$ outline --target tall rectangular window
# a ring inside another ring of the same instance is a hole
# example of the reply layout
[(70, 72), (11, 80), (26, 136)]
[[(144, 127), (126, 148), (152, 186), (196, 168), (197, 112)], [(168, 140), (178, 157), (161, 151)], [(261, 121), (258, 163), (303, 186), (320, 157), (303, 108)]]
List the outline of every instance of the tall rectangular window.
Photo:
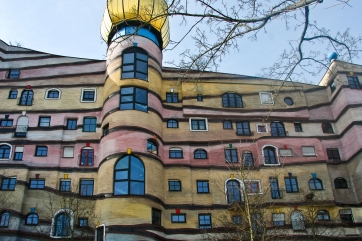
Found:
[(272, 199), (276, 199), (280, 198), (280, 192), (278, 183), (278, 179), (276, 178), (269, 178), (270, 184), (271, 195)]
[(122, 61), (122, 79), (132, 78), (136, 78), (140, 79), (145, 80), (147, 81), (148, 77), (148, 56), (146, 52), (139, 48), (132, 48), (123, 52)]
[(178, 97), (178, 93), (173, 93), (173, 92), (171, 93), (166, 93), (166, 102), (169, 103), (178, 103), (179, 101)]
[(96, 132), (96, 127), (97, 121), (96, 117), (84, 117), (83, 122), (83, 132)]
[(334, 161), (339, 161), (341, 160), (340, 156), (339, 151), (338, 149), (327, 149), (327, 155), (329, 160)]
[(122, 87), (121, 89), (120, 102), (120, 110), (138, 110), (146, 112), (148, 111), (148, 94), (147, 90), (135, 87)]
[(15, 147), (14, 156), (14, 160), (18, 160), (18, 161), (23, 159), (23, 157), (24, 147), (22, 146), (17, 146)]
[(80, 180), (80, 189), (79, 191), (81, 196), (93, 196), (94, 180)]
[(249, 126), (249, 121), (244, 121), (240, 122), (237, 122), (236, 125), (237, 131), (237, 135), (249, 136), (251, 135), (250, 124)]
[(152, 209), (152, 224), (157, 225), (161, 225), (161, 211), (156, 209)]
[(12, 177), (14, 178), (3, 178), (1, 184), (1, 190), (15, 190), (16, 182), (16, 177)]
[(226, 149), (224, 150), (225, 158), (226, 162), (231, 163), (237, 163), (238, 161), (237, 149)]
[(297, 179), (296, 177), (285, 177), (284, 180), (285, 178), (286, 192), (288, 193), (292, 193), (299, 192), (298, 184)]
[(199, 228), (202, 229), (207, 229), (212, 227), (211, 222), (211, 215), (209, 214), (199, 214)]
[(67, 119), (67, 124), (66, 129), (69, 130), (76, 130), (77, 128), (77, 119)]
[(197, 181), (197, 193), (209, 193), (209, 181)]

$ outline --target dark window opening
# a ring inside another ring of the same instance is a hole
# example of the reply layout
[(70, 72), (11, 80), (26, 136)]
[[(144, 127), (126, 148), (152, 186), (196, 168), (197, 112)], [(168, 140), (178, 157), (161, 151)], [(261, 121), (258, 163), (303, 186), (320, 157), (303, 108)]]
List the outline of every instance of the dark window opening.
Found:
[(177, 180), (169, 180), (169, 191), (181, 191), (181, 181)]
[(224, 121), (223, 124), (223, 129), (232, 129), (232, 122), (230, 121)]
[(161, 225), (161, 211), (156, 209), (152, 209), (152, 224), (157, 225)]
[(237, 131), (237, 135), (249, 136), (251, 135), (250, 126), (248, 121), (244, 121), (242, 122), (237, 122), (236, 125)]
[(331, 124), (329, 123), (322, 123), (322, 129), (323, 133), (328, 133), (333, 134), (334, 132)]
[(243, 106), (242, 97), (239, 95), (235, 93), (226, 93), (222, 95), (222, 106), (225, 107), (233, 107), (242, 108)]
[(340, 161), (341, 159), (339, 154), (339, 150), (337, 149), (327, 149), (327, 152), (328, 160), (335, 161)]
[(302, 124), (300, 123), (294, 123), (295, 132), (302, 132), (303, 131), (302, 126)]
[(173, 93), (174, 92), (170, 93), (166, 93), (166, 102), (169, 103), (177, 103), (179, 102), (178, 93)]
[(354, 76), (347, 76), (349, 87), (352, 89), (361, 89), (361, 87), (360, 83), (358, 79), (358, 77)]
[(338, 177), (340, 178), (336, 178), (334, 181), (334, 184), (336, 189), (344, 189), (348, 188), (348, 186), (347, 182), (344, 178)]
[(123, 87), (121, 88), (121, 92), (120, 99), (121, 97), (120, 104), (120, 110), (137, 110), (145, 112), (149, 111), (148, 110), (148, 94), (147, 90), (135, 87)]
[(271, 197), (273, 199), (278, 199), (281, 197), (280, 193), (281, 195), (279, 188), (278, 179), (276, 178), (269, 178), (270, 183)]
[(284, 124), (281, 122), (272, 122), (271, 125), (271, 132), (272, 136), (286, 136), (285, 127), (284, 129)]
[(30, 179), (29, 186), (30, 189), (44, 189), (45, 185), (45, 179)]

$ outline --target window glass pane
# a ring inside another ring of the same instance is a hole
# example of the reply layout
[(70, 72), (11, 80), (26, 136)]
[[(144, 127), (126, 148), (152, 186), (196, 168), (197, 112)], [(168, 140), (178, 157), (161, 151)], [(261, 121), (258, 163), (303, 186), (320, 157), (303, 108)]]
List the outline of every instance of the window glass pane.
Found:
[(123, 55), (123, 64), (133, 63), (134, 61), (134, 53), (127, 53)]
[(122, 71), (133, 71), (134, 69), (134, 65), (126, 65), (122, 67)]
[(121, 89), (121, 93), (122, 95), (127, 94), (133, 94), (134, 87), (124, 87), (122, 88)]
[(135, 110), (139, 110), (145, 112), (147, 112), (147, 106), (142, 104), (135, 104)]
[(126, 171), (116, 171), (116, 175), (115, 179), (118, 180), (124, 179), (128, 179), (128, 170), (124, 170)]
[(122, 78), (134, 78), (134, 72), (123, 72), (122, 74)]
[(143, 73), (136, 72), (136, 78), (146, 80), (148, 79), (146, 74), (141, 74)]
[(144, 89), (142, 89), (136, 88), (136, 102), (143, 103), (143, 104), (147, 104), (147, 91)]
[(137, 60), (137, 66), (136, 64), (137, 68), (136, 71), (144, 73), (147, 73), (147, 63), (142, 61)]
[(114, 189), (114, 194), (117, 195), (123, 195), (128, 194), (128, 181), (124, 181), (120, 182), (115, 182)]
[(142, 182), (135, 182), (131, 181), (130, 184), (130, 194), (141, 195), (145, 194), (144, 193), (144, 183)]
[(129, 104), (121, 104), (120, 107), (121, 110), (132, 110), (133, 108), (133, 104), (131, 103), (127, 103)]
[(140, 53), (137, 53), (136, 57), (137, 55), (137, 59), (142, 59), (140, 60), (148, 61), (148, 56)]
[(128, 169), (129, 165), (129, 156), (125, 156), (127, 157), (123, 157), (120, 161), (118, 161), (116, 166), (115, 169)]
[(131, 165), (131, 180), (144, 180), (144, 168), (142, 163), (136, 158), (132, 156)]
[(121, 96), (121, 102), (132, 102), (133, 100), (133, 95), (124, 95), (126, 96)]

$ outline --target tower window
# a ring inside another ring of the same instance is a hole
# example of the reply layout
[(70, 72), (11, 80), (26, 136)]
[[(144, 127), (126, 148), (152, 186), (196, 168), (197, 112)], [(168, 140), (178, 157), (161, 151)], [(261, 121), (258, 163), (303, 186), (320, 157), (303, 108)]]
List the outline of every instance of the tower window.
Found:
[(135, 87), (123, 87), (122, 89), (121, 87), (121, 92), (120, 109), (123, 110), (138, 110), (146, 112), (148, 111), (147, 105), (148, 103), (148, 95), (147, 90)]
[(122, 79), (135, 78), (144, 80), (148, 81), (148, 57), (147, 53), (139, 48), (132, 48), (123, 52), (122, 61)]

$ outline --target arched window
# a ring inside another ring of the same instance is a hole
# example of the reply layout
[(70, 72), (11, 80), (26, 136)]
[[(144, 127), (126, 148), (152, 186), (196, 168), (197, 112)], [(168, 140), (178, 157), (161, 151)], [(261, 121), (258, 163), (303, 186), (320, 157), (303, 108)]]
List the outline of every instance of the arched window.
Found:
[(51, 236), (54, 237), (71, 237), (72, 233), (72, 228), (74, 223), (73, 218), (73, 212), (70, 210), (61, 210), (57, 212), (56, 213), (52, 221), (52, 225)]
[(284, 129), (284, 124), (281, 122), (272, 122), (271, 125), (271, 132), (272, 136), (286, 136), (285, 127)]
[(26, 224), (29, 225), (38, 225), (38, 221), (39, 219), (37, 214), (35, 213), (29, 213), (26, 218)]
[(328, 211), (324, 210), (319, 210), (317, 213), (317, 217), (318, 221), (330, 221), (330, 216)]
[(10, 90), (9, 95), (9, 97), (7, 98), (12, 99), (16, 99), (18, 94), (18, 91), (16, 90)]
[(334, 133), (332, 126), (330, 123), (322, 123), (322, 129), (323, 133)]
[(11, 150), (11, 146), (6, 144), (0, 144), (0, 159), (10, 159)]
[(157, 144), (153, 141), (152, 140), (148, 140), (147, 143), (147, 151), (156, 155), (158, 155), (158, 148)]
[(61, 95), (61, 94), (60, 90), (56, 89), (48, 89), (45, 94), (45, 99), (60, 99)]
[(225, 107), (243, 107), (242, 97), (239, 95), (235, 93), (226, 93), (222, 95), (222, 106)]
[(197, 159), (206, 159), (207, 157), (207, 152), (203, 149), (198, 149), (196, 150), (195, 150), (194, 154), (194, 158)]
[(336, 189), (344, 189), (348, 188), (348, 186), (347, 181), (343, 178), (339, 177), (334, 180), (334, 184)]
[(254, 165), (253, 160), (253, 156), (251, 152), (247, 151), (246, 151), (242, 153), (242, 159), (244, 167), (249, 167)]
[(227, 195), (227, 203), (239, 202), (242, 200), (241, 197), (240, 183), (238, 181), (234, 180), (229, 180), (227, 183), (227, 191), (226, 189)]
[(92, 166), (94, 163), (94, 150), (90, 147), (84, 147), (81, 151), (80, 161), (80, 165), (83, 166)]
[(31, 106), (33, 102), (33, 100), (34, 94), (32, 90), (24, 90), (21, 95), (20, 102), (19, 100), (19, 105), (26, 106)]
[(313, 190), (323, 190), (323, 185), (321, 180), (317, 178), (312, 178), (311, 180), (310, 178), (309, 185), (310, 189)]
[(122, 57), (122, 79), (132, 78), (136, 78), (144, 80), (148, 80), (148, 54), (143, 50), (139, 48), (131, 48), (129, 49), (124, 51)]
[(291, 220), (292, 228), (294, 231), (305, 230), (304, 220), (303, 216), (301, 212), (297, 210), (293, 210), (291, 214)]
[(178, 128), (178, 121), (174, 119), (170, 119), (172, 120), (168, 120), (167, 123), (167, 128)]
[(264, 164), (273, 165), (277, 165), (279, 164), (279, 160), (277, 154), (276, 148), (275, 148), (271, 146), (268, 146), (263, 148), (263, 152)]
[(223, 122), (223, 129), (232, 129), (232, 122), (227, 120)]
[(114, 183), (114, 195), (145, 195), (145, 169), (143, 164), (141, 160), (136, 157), (131, 155), (127, 155), (122, 158), (117, 162), (115, 166)]
[(10, 214), (9, 212), (5, 211), (6, 212), (2, 212), (0, 218), (0, 227), (7, 227), (9, 226)]

